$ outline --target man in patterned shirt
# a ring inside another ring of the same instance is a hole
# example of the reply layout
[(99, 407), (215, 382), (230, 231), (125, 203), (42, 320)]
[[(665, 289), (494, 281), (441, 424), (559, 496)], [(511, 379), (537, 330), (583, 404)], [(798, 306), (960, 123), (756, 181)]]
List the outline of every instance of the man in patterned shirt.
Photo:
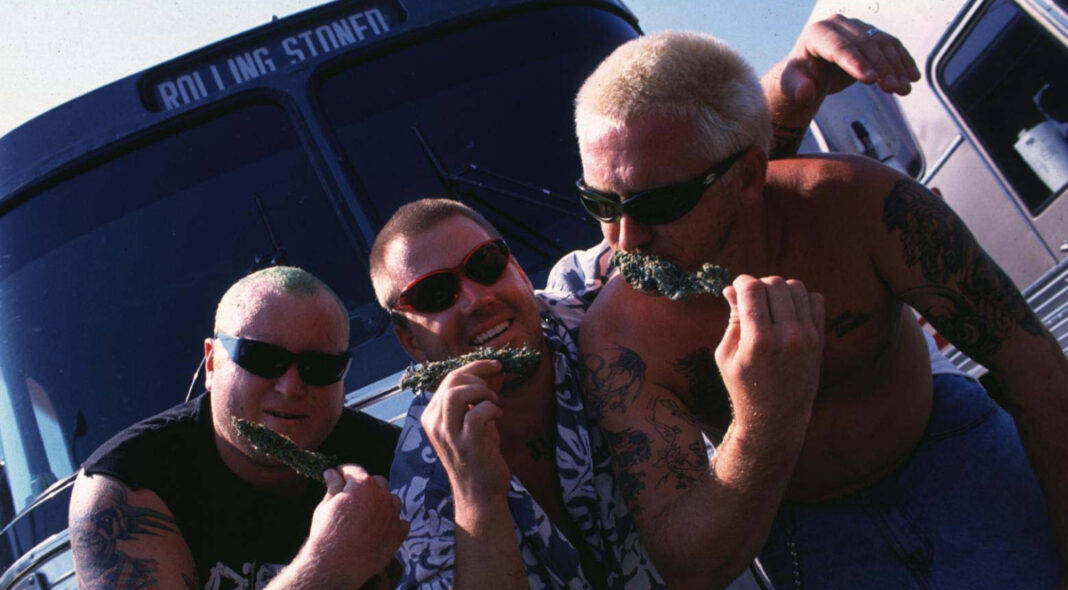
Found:
[[(439, 360), (483, 346), (527, 346), (543, 353), (541, 362), (530, 375), (503, 375), (496, 361), (479, 361), (452, 372), (435, 392), (418, 392), (402, 434), (390, 481), (403, 503), (402, 513), (412, 530), (400, 553), (405, 564), (403, 587), (582, 587), (645, 588), (665, 585), (645, 554), (626, 506), (618, 500), (605, 444), (598, 429), (587, 423), (580, 397), (576, 332), (586, 304), (565, 294), (535, 291), (523, 271), (507, 253), (496, 229), (477, 213), (457, 202), (438, 199), (418, 201), (401, 208), (382, 230), (371, 253), (371, 272), (378, 301), (393, 314), (397, 336), (416, 361)], [(811, 102), (789, 105), (782, 91), (801, 69), (820, 83), (829, 70), (842, 71), (819, 56), (844, 59), (843, 33), (817, 25), (804, 31), (800, 45), (810, 45), (809, 59), (793, 59), (791, 68), (779, 68), (768, 93), (773, 103), (783, 106), (776, 119), (794, 122), (800, 110), (809, 118), (816, 108)], [(907, 92), (907, 81), (902, 86), (883, 88)], [(783, 145), (797, 149), (789, 137)]]

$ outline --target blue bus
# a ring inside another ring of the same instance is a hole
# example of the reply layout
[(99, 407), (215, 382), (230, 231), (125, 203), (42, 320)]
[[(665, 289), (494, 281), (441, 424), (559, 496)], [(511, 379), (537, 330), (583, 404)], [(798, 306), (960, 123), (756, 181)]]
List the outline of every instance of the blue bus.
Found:
[(582, 80), (609, 51), (640, 33), (636, 19), (619, 0), (341, 0), (258, 27), (107, 85), (39, 116), (0, 138), (0, 450), (3, 456), (0, 491), (0, 588), (75, 588), (66, 524), (70, 487), (77, 467), (98, 445), (126, 426), (180, 402), (199, 385), (194, 379), (218, 298), (229, 284), (252, 270), (282, 262), (305, 267), (334, 287), (349, 307), (354, 361), (346, 381), (347, 403), (390, 421), (402, 418), (411, 395), (396, 388), (396, 375), (408, 362), (374, 299), (365, 264), (376, 231), (400, 204), (420, 197), (447, 195), (474, 205), (499, 227), (536, 284), (563, 252), (597, 242), (600, 233), (567, 189), (581, 170), (571, 124), (573, 96)]

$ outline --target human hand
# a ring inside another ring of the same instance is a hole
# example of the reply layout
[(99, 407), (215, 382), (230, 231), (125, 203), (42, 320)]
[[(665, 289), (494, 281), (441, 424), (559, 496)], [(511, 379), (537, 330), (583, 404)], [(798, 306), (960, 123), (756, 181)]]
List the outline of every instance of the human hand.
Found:
[(906, 95), (911, 91), (911, 83), (920, 80), (920, 73), (912, 57), (897, 38), (862, 21), (835, 14), (829, 18), (808, 24), (804, 29), (790, 53), (781, 75), (782, 93), (801, 105), (810, 104), (823, 94), (831, 94), (841, 91), (857, 80), (865, 84), (877, 83), (885, 92)]
[(743, 427), (760, 427), (790, 423), (807, 426), (813, 400), (818, 387), (823, 344), (824, 308), (822, 295), (808, 292), (801, 281), (770, 277), (758, 280), (748, 275), (740, 275), (723, 293), (731, 308), (731, 314), (727, 329), (716, 351), (716, 361), (734, 408), (735, 422)]
[(327, 488), (326, 494), (314, 511), (308, 540), (297, 559), (306, 559), (309, 565), (319, 576), (320, 587), (357, 587), (387, 566), (408, 533), (409, 525), (399, 517), (400, 499), (389, 492), (389, 482), (382, 476), (370, 476), (361, 466), (348, 464), (324, 472)]
[(499, 402), (498, 393), (504, 381), (500, 362), (495, 360), (483, 360), (470, 363), (451, 372), (441, 383), (421, 417), (421, 423), (449, 477), (453, 492), (458, 501), (470, 502), (474, 505), (483, 505), (506, 496), (509, 485), (510, 473), (500, 449), (500, 438), (495, 421), (503, 415)]

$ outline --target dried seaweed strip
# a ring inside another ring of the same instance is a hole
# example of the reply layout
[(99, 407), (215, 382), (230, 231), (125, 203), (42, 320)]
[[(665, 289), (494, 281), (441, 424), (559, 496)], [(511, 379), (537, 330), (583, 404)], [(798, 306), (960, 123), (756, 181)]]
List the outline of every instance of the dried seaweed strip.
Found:
[(514, 374), (525, 374), (533, 370), (540, 361), (541, 352), (525, 347), (516, 349), (509, 347), (499, 349), (488, 347), (441, 361), (428, 362), (410, 367), (405, 372), (400, 382), (400, 388), (415, 391), (434, 391), (448, 373), (471, 362), (490, 359), (502, 361), (502, 372)]
[(611, 264), (617, 267), (628, 284), (641, 291), (662, 296), (674, 301), (698, 294), (708, 294), (721, 295), (723, 289), (729, 284), (730, 276), (726, 268), (707, 263), (695, 272), (685, 272), (674, 262), (652, 255), (616, 251), (612, 258)]
[(232, 423), (236, 431), (252, 448), (268, 457), (279, 461), (294, 470), (298, 474), (325, 483), (322, 474), (325, 470), (336, 466), (338, 461), (335, 457), (302, 449), (288, 437), (276, 432), (265, 426), (239, 418), (233, 416)]

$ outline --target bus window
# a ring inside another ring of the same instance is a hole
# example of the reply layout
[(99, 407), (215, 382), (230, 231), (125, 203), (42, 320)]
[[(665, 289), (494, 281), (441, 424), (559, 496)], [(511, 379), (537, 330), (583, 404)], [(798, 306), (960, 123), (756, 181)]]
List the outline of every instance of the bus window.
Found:
[[(91, 163), (24, 198), (0, 218), (0, 440), (16, 510), (23, 507), (53, 481), (68, 474), (110, 435), (138, 420), (180, 402), (202, 355), (202, 340), (211, 333), (216, 302), (229, 284), (250, 270), (278, 259), (307, 268), (332, 286), (353, 310), (372, 301), (371, 290), (359, 252), (321, 185), (290, 120), (280, 107), (265, 102), (231, 106), (222, 114), (174, 128)], [(79, 411), (85, 415), (86, 433), (74, 434)]]
[[(571, 101), (583, 79), (609, 51), (637, 34), (624, 20), (590, 8), (555, 8), (506, 18), (408, 47), (391, 54), (327, 74), (317, 91), (327, 127), (333, 129), (369, 217), (380, 226), (401, 204), (421, 197), (451, 195), (475, 207), (502, 231), (518, 259), (537, 284), (563, 252), (592, 245), (601, 239), (596, 224), (582, 212), (572, 186), (581, 170), (573, 130)], [(446, 175), (463, 175), (449, 190), (437, 175), (430, 157), (438, 158)], [(413, 128), (426, 140), (425, 150)]]
[(953, 104), (963, 122), (974, 134), (1031, 214), (1036, 216), (1051, 204), (1068, 183), (1068, 114), (1064, 110), (1068, 93), (1068, 51), (1048, 32), (1010, 0), (997, 0), (988, 3), (979, 10), (968, 28), (948, 53), (936, 71), (937, 82)]

